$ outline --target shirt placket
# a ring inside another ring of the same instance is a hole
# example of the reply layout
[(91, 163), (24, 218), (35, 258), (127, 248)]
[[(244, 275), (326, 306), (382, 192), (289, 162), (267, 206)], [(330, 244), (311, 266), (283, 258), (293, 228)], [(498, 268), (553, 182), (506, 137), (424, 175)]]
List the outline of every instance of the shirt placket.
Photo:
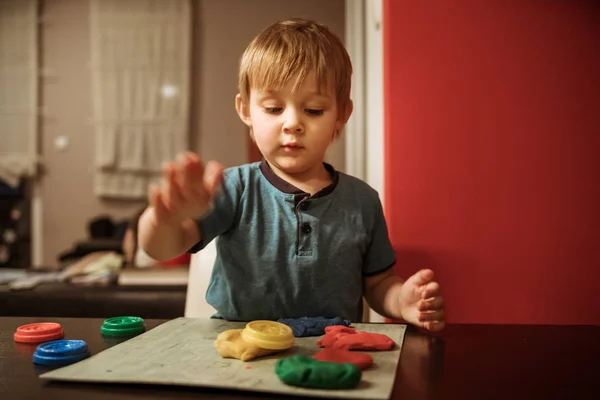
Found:
[(295, 204), (294, 211), (296, 218), (297, 224), (296, 255), (300, 257), (309, 257), (313, 255), (313, 240), (315, 229), (315, 220), (312, 221), (306, 211), (310, 208), (311, 204), (310, 196), (307, 194), (297, 194), (295, 197)]

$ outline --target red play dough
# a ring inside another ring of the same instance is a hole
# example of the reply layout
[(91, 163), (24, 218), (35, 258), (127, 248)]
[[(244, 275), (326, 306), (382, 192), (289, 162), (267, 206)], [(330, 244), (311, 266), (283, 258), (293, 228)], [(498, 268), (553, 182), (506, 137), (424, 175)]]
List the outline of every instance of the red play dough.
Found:
[(350, 363), (355, 365), (363, 370), (369, 367), (373, 364), (373, 358), (369, 354), (352, 352), (351, 351), (332, 348), (325, 348), (313, 356), (313, 358), (321, 361), (325, 361), (339, 363)]
[(350, 350), (379, 350), (381, 351), (393, 349), (395, 343), (388, 336), (381, 334), (362, 331), (358, 332), (353, 328), (342, 326), (330, 326), (325, 328), (325, 334), (317, 344), (320, 347)]

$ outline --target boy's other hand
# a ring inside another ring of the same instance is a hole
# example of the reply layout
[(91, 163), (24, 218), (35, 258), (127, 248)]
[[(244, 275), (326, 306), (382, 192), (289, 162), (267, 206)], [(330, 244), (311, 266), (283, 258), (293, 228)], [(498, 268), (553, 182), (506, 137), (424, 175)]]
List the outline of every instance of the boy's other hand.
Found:
[(156, 222), (177, 224), (188, 218), (194, 218), (199, 217), (207, 211), (215, 194), (218, 190), (222, 181), (223, 173), (223, 166), (216, 162), (210, 162), (205, 166), (201, 160), (196, 154), (188, 152), (180, 155), (176, 161), (169, 161), (164, 164), (162, 169), (163, 177), (161, 187), (151, 186), (149, 196), (149, 202), (154, 211)]
[(434, 279), (434, 274), (432, 270), (425, 269), (419, 271), (415, 274), (406, 280), (400, 289), (399, 296), (400, 307), (403, 319), (412, 324), (430, 331), (441, 331), (445, 326), (444, 301), (441, 295), (440, 285)]

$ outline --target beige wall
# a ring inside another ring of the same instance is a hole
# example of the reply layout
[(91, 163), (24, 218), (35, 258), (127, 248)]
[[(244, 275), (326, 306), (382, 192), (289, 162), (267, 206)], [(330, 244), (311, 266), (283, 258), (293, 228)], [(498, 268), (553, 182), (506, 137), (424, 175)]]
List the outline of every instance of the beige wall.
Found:
[[(89, 61), (89, 25), (88, 20), (89, 2), (84, 0), (42, 0), (42, 6), (46, 22), (41, 25), (41, 48), (40, 52), (42, 67), (49, 75), (40, 82), (40, 99), (44, 116), (40, 121), (40, 133), (45, 172), (41, 182), (41, 196), (43, 207), (43, 265), (56, 265), (56, 255), (70, 247), (75, 241), (86, 237), (86, 224), (92, 218), (99, 215), (108, 215), (116, 219), (127, 217), (140, 208), (142, 202), (101, 200), (93, 195), (93, 142), (90, 122), (91, 112)], [(344, 34), (344, 0), (303, 0), (293, 1), (271, 0), (196, 0), (193, 5), (196, 24), (194, 30), (194, 63), (191, 122), (191, 147), (206, 159), (217, 159), (226, 166), (238, 165), (246, 161), (248, 139), (244, 127), (235, 113), (234, 98), (236, 93), (237, 63), (242, 51), (254, 35), (265, 26), (279, 19), (295, 16), (313, 18), (325, 23), (342, 38)], [(343, 140), (332, 146), (328, 160), (344, 171), (344, 145)], [(54, 140), (64, 135), (70, 143), (62, 152), (54, 147)]]

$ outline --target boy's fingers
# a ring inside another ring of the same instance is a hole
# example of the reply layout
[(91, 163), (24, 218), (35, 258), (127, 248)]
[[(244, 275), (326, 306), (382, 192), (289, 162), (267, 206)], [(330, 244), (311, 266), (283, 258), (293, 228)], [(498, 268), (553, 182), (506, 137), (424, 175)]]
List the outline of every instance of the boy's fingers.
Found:
[(186, 161), (185, 170), (186, 180), (186, 189), (190, 195), (194, 200), (199, 200), (201, 201), (207, 197), (204, 192), (203, 179), (204, 170), (205, 170), (204, 166), (201, 162), (197, 157), (189, 157)]
[(190, 162), (188, 158), (184, 155), (182, 161), (180, 165), (181, 169), (181, 185), (184, 190), (184, 194), (189, 197), (193, 190), (192, 175), (190, 172)]
[(430, 299), (430, 298), (439, 296), (441, 293), (440, 285), (436, 282), (431, 282), (422, 288), (421, 297), (423, 299)]
[(414, 285), (417, 287), (420, 287), (432, 281), (434, 277), (434, 274), (432, 270), (428, 269), (422, 269), (410, 277), (409, 278), (406, 282), (407, 283)]
[(161, 217), (165, 217), (169, 215), (169, 211), (166, 207), (165, 203), (162, 197), (162, 193), (158, 190), (156, 196), (155, 208), (157, 215)]
[(150, 184), (148, 188), (148, 200), (149, 206), (156, 208), (157, 198), (156, 193), (156, 189), (157, 191), (156, 185), (152, 184)]
[[(185, 172), (185, 167), (187, 163), (186, 157), (184, 153), (177, 154), (176, 161), (174, 164), (175, 174), (176, 180), (178, 184), (178, 188), (183, 188), (187, 187), (186, 177)], [(181, 193), (185, 195), (185, 192)]]
[(196, 184), (202, 183), (203, 176), (205, 172), (205, 166), (201, 159), (197, 155), (193, 154), (189, 156), (190, 170), (193, 174), (193, 179)]
[(163, 196), (163, 200), (166, 200), (166, 204), (167, 209), (173, 212), (178, 207), (180, 207), (183, 201), (182, 194), (180, 190), (179, 185), (177, 181), (177, 172), (171, 161), (165, 166), (166, 170), (166, 177), (165, 181), (166, 189), (166, 199)]
[[(172, 175), (171, 162), (165, 162), (162, 167), (163, 173), (164, 192), (165, 192), (167, 199), (166, 197), (167, 204), (173, 196), (173, 193), (174, 189), (172, 183)], [(169, 204), (166, 205), (169, 206)]]
[(418, 310), (421, 311), (442, 310), (444, 303), (444, 301), (442, 297), (434, 297), (434, 298), (426, 300), (421, 300), (418, 305)]
[(196, 191), (197, 181), (196, 174), (202, 169), (202, 165), (198, 163), (198, 158), (194, 157), (193, 153), (188, 152), (178, 155), (180, 172), (180, 186), (186, 198), (193, 199)]
[(222, 182), (223, 176), (224, 167), (220, 163), (212, 161), (206, 165), (206, 169), (204, 175), (204, 186), (211, 196), (215, 194), (218, 190)]
[(165, 207), (161, 194), (160, 188), (153, 184), (154, 185), (150, 185), (149, 194), (150, 201), (149, 202), (152, 207), (154, 207), (155, 212), (157, 217), (160, 218), (164, 217), (168, 215), (168, 211)]
[(445, 326), (445, 322), (443, 321), (435, 321), (431, 322), (427, 322), (422, 326), (426, 327), (424, 328), (432, 332), (441, 331)]
[(196, 153), (188, 151), (188, 152), (185, 153), (185, 156), (189, 161), (194, 162), (201, 162), (200, 158)]
[(444, 312), (445, 311), (441, 310), (439, 311), (425, 312), (421, 312), (418, 317), (419, 322), (428, 322), (443, 321), (444, 319)]
[(174, 182), (174, 186), (176, 190), (177, 199), (180, 203), (178, 204), (181, 205), (190, 195), (186, 192), (188, 192), (184, 183), (185, 179), (185, 170), (182, 168), (177, 168), (174, 172), (176, 178)]

